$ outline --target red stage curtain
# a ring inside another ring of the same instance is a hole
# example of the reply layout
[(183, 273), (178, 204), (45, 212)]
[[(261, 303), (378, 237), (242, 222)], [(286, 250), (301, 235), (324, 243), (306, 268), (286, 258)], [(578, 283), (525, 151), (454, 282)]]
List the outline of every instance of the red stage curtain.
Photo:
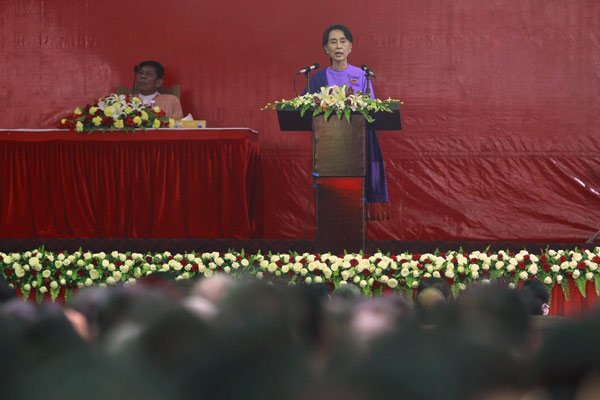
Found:
[(185, 130), (79, 134), (63, 131), (27, 132), (0, 132), (0, 238), (67, 238), (71, 237), (142, 238), (249, 238), (260, 233), (262, 185), (259, 148), (255, 133), (243, 130)]

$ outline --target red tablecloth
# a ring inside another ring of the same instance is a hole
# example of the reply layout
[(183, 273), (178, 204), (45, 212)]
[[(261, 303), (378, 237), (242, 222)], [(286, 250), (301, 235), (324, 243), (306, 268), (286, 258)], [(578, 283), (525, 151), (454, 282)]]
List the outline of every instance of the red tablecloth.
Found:
[(0, 238), (99, 238), (248, 238), (260, 235), (262, 216), (262, 183), (259, 147), (255, 132), (245, 127), (215, 130), (186, 130), (182, 129), (80, 134), (68, 131), (0, 131)]

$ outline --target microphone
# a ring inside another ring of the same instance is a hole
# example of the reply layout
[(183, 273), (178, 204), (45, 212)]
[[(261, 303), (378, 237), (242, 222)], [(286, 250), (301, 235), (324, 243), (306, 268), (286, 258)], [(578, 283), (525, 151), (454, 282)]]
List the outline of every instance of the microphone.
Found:
[(368, 75), (374, 78), (376, 78), (376, 76), (372, 70), (367, 67), (367, 65), (363, 64), (360, 68)]
[(315, 64), (306, 67), (297, 72), (296, 75), (303, 74), (312, 70), (318, 69), (319, 68), (319, 64), (317, 63), (313, 63)]
[(135, 86), (137, 74), (139, 70), (139, 66), (137, 65), (133, 67), (134, 74), (133, 79), (132, 90), (131, 97), (135, 96), (134, 92), (135, 88)]

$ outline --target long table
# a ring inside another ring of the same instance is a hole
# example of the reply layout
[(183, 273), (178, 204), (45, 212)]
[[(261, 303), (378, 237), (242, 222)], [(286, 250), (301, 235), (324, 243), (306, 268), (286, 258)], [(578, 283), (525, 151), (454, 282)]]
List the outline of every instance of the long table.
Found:
[(262, 217), (262, 182), (260, 154), (256, 131), (246, 128), (217, 128), (213, 129), (165, 129), (130, 132), (95, 132), (87, 134), (61, 130), (0, 130), (0, 238), (243, 238), (260, 237)]

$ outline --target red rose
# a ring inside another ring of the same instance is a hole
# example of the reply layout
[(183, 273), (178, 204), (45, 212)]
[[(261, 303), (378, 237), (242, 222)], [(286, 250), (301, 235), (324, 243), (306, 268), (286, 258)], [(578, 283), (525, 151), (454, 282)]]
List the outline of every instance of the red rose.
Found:
[(261, 263), (256, 259), (254, 259), (253, 262), (254, 265), (257, 266)]
[(401, 259), (397, 262), (401, 265), (407, 262), (407, 260), (403, 259)]
[(445, 259), (446, 257), (446, 253), (445, 252), (441, 252), (439, 256), (440, 256), (440, 257)]
[(391, 259), (394, 261), (398, 260), (396, 259), (398, 258), (394, 255), (391, 255), (390, 258)]
[(503, 255), (502, 254), (498, 254), (498, 260), (503, 260)]
[(199, 271), (199, 266), (197, 264), (193, 264), (191, 268), (193, 272), (198, 273)]
[(95, 266), (97, 266), (98, 262), (98, 260), (94, 258), (94, 259), (91, 260), (91, 264)]
[(187, 266), (189, 263), (187, 259), (184, 259), (180, 262), (183, 267)]
[(278, 260), (276, 263), (277, 266), (280, 267), (284, 264), (283, 263), (281, 260)]
[(35, 270), (33, 268), (30, 272), (33, 277), (36, 277), (37, 275), (37, 271)]
[(387, 274), (388, 277), (392, 277), (394, 275), (395, 271), (392, 269), (388, 269), (386, 274)]
[(119, 260), (118, 259), (115, 263), (115, 267), (118, 268), (123, 265), (121, 261)]
[(77, 272), (77, 274), (81, 277), (82, 277), (86, 274), (86, 270), (82, 269), (79, 269)]
[(7, 277), (11, 275), (13, 273), (13, 269), (11, 268), (5, 268), (4, 272)]
[(381, 287), (381, 283), (379, 281), (375, 280), (373, 283), (372, 288), (373, 290), (377, 289)]
[(446, 283), (450, 286), (454, 284), (454, 279), (452, 278), (446, 278)]
[(472, 264), (476, 264), (478, 263), (478, 259), (476, 258), (471, 258), (470, 261)]
[(425, 260), (424, 261), (425, 264), (430, 264), (431, 262), (431, 260), (429, 259), (427, 259)]
[(151, 256), (147, 256), (145, 259), (147, 263), (151, 263), (153, 259)]
[(596, 263), (600, 263), (600, 257), (596, 256), (595, 255), (592, 259), (592, 261)]
[(365, 259), (371, 258), (370, 257), (370, 255), (368, 254), (363, 254), (362, 258)]
[(425, 268), (424, 265), (423, 265), (420, 263), (418, 263), (417, 266), (419, 270), (423, 270)]
[(526, 268), (525, 264), (523, 262), (519, 262), (518, 264), (518, 268), (521, 270), (525, 270)]
[(529, 262), (530, 260), (530, 256), (527, 254), (523, 256), (524, 260)]
[(568, 278), (572, 278), (573, 277), (573, 273), (571, 271), (569, 271), (565, 274)]
[(452, 258), (452, 263), (455, 264), (458, 262), (457, 258), (455, 257)]
[(514, 276), (516, 274), (516, 270), (511, 270), (510, 273), (510, 275)]
[(313, 273), (315, 276), (319, 276), (323, 273), (318, 269), (314, 269), (313, 272)]
[(510, 253), (509, 251), (509, 256), (512, 257), (516, 256), (515, 255), (515, 253), (511, 251)]
[(54, 275), (55, 275), (56, 278), (60, 277), (60, 276), (62, 272), (59, 270), (57, 270)]
[(362, 272), (363, 276), (368, 277), (370, 275), (370, 271), (369, 270), (365, 268)]
[(289, 277), (293, 277), (295, 276), (295, 272), (294, 271), (290, 269), (287, 273), (287, 274)]
[(358, 264), (358, 260), (354, 259), (350, 260), (350, 265), (354, 267), (356, 267)]
[(546, 272), (550, 272), (551, 268), (550, 264), (546, 263), (542, 264), (542, 269)]
[(335, 285), (333, 281), (329, 280), (325, 281), (325, 283), (328, 287), (331, 293), (335, 289)]
[(376, 258), (374, 262), (376, 264), (380, 263), (381, 261), (381, 259), (380, 258)]
[(567, 258), (563, 256), (561, 256), (559, 260), (560, 260), (560, 263), (563, 263), (567, 261)]
[(577, 265), (580, 270), (584, 270), (586, 269), (586, 265), (585, 262), (582, 261), (577, 264)]
[(406, 285), (406, 283), (405, 279), (401, 279), (399, 282), (400, 285), (402, 286)]
[(542, 263), (547, 262), (547, 258), (546, 258), (545, 254), (543, 254), (540, 259), (540, 260)]
[(416, 261), (420, 260), (421, 256), (421, 254), (419, 253), (415, 253), (414, 255), (413, 253), (412, 260)]
[(238, 255), (237, 257), (236, 255), (236, 261), (241, 261), (242, 259), (242, 257)]

